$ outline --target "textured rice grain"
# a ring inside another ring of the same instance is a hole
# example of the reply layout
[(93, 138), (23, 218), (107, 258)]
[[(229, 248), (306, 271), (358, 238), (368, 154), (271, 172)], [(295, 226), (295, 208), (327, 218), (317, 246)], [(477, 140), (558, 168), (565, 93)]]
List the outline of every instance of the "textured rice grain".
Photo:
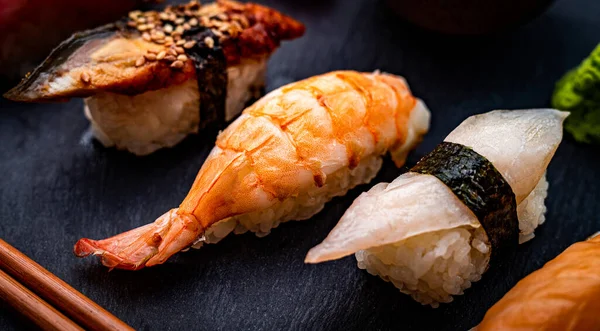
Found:
[[(138, 155), (144, 155), (149, 154), (161, 148), (174, 146), (190, 134), (197, 133), (200, 121), (200, 99), (197, 80), (192, 78), (181, 84), (132, 96), (106, 92), (101, 92), (91, 97), (85, 99), (84, 113), (90, 121), (93, 135), (106, 147), (114, 146), (118, 149), (127, 150)], [(227, 68), (228, 82), (225, 115), (225, 120), (229, 121), (237, 116), (243, 109), (247, 102), (257, 97), (264, 84), (266, 69), (266, 57), (256, 60), (245, 60), (241, 64)]]
[[(451, 229), (425, 233), (394, 243), (362, 250), (355, 253), (359, 268), (367, 270), (370, 274), (378, 276), (387, 281), (391, 282), (402, 292), (409, 295), (422, 304), (438, 307), (440, 303), (447, 303), (453, 300), (452, 295), (461, 295), (474, 282), (479, 280), (488, 267), (491, 249), (483, 228), (460, 227)], [(544, 215), (546, 208), (544, 202), (547, 195), (548, 183), (544, 174), (536, 187), (522, 203), (518, 205), (517, 211), (519, 219), (520, 239), (521, 243), (533, 238), (533, 232), (537, 226), (544, 222)]]
[(193, 247), (200, 248), (203, 243), (216, 243), (232, 232), (239, 234), (249, 231), (255, 233), (259, 238), (268, 235), (272, 229), (284, 222), (292, 220), (304, 220), (309, 218), (321, 211), (326, 203), (336, 196), (346, 195), (347, 191), (358, 185), (370, 182), (381, 168), (382, 160), (381, 156), (371, 156), (363, 160), (353, 169), (343, 168), (328, 176), (325, 185), (305, 191), (295, 197), (286, 199), (265, 210), (240, 215), (223, 220), (211, 226)]

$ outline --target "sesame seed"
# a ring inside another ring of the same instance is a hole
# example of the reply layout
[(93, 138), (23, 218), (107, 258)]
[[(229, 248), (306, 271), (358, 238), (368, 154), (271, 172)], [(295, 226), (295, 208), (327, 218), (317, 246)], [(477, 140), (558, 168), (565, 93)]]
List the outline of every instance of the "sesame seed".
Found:
[(161, 51), (161, 53), (160, 51), (156, 57), (157, 60), (161, 60), (165, 58), (166, 54), (166, 52), (165, 51)]
[(168, 53), (174, 56), (176, 56), (179, 54), (174, 50), (176, 49), (172, 49), (172, 48), (168, 50)]
[(187, 62), (188, 57), (186, 55), (182, 54), (177, 56), (177, 60), (185, 62), (186, 60)]
[(240, 22), (242, 23), (242, 27), (244, 27), (244, 28), (249, 26), (249, 24), (248, 19), (244, 16), (240, 16)]
[(200, 26), (210, 28), (214, 36), (205, 38), (203, 46), (214, 47), (217, 41), (238, 36), (243, 30), (249, 26), (248, 18), (243, 13), (246, 7), (233, 2), (225, 6), (214, 4), (202, 6), (199, 2), (192, 0), (188, 4), (168, 6), (161, 12), (151, 11), (143, 12), (139, 11), (133, 11), (128, 14), (130, 20), (126, 24), (141, 31), (143, 40), (175, 49), (176, 54), (172, 51), (165, 50), (163, 57), (183, 55), (183, 48), (188, 49), (193, 48), (197, 41), (185, 40), (182, 36), (195, 27)]
[(85, 83), (88, 84), (91, 82), (91, 76), (86, 72), (82, 72), (80, 76), (80, 80)]
[(210, 48), (212, 48), (214, 46), (214, 42), (213, 38), (209, 37), (205, 37), (207, 38), (204, 38), (204, 43)]
[(234, 21), (233, 20), (232, 25), (235, 29), (236, 30), (243, 30), (243, 28), (239, 22), (238, 21)]
[(142, 57), (140, 57), (136, 60), (135, 65), (136, 67), (140, 67), (140, 66), (144, 65), (145, 61), (145, 59), (142, 55)]
[(239, 10), (244, 10), (244, 5), (240, 3), (231, 1), (232, 2), (228, 2), (228, 6), (232, 8), (232, 9)]
[(128, 16), (132, 19), (136, 19), (140, 14), (141, 16), (141, 11), (137, 10), (135, 11), (131, 11)]
[(174, 61), (171, 65), (172, 68), (180, 69), (181, 68), (185, 65), (184, 64), (182, 61), (176, 60), (178, 61)]
[(168, 55), (166, 56), (165, 56), (164, 60), (170, 62), (176, 61), (176, 57), (172, 55)]
[(146, 54), (143, 56), (147, 59), (145, 60), (151, 61), (155, 61), (157, 58), (158, 57), (154, 54), (150, 53)]

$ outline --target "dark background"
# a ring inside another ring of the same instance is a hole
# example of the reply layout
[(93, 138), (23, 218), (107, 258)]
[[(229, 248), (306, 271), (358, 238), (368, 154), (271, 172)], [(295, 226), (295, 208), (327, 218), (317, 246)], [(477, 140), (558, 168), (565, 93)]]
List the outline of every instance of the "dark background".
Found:
[[(494, 265), (484, 278), (452, 303), (433, 309), (419, 305), (390, 284), (357, 268), (354, 256), (316, 266), (302, 263), (306, 252), (326, 236), (355, 197), (371, 186), (360, 186), (344, 197), (335, 199), (309, 221), (286, 223), (261, 240), (250, 234), (228, 237), (219, 244), (177, 255), (164, 265), (135, 272), (108, 271), (94, 259), (76, 260), (71, 247), (81, 237), (104, 238), (153, 221), (182, 200), (214, 142), (214, 135), (189, 138), (175, 148), (140, 158), (110, 149), (104, 149), (90, 139), (80, 99), (62, 104), (17, 104), (0, 99), (0, 236), (135, 328), (149, 330), (316, 329), (320, 330), (351, 329), (466, 330), (480, 322), (486, 310), (524, 276), (543, 265), (572, 243), (600, 230), (600, 156), (597, 149), (565, 138), (547, 172), (550, 185), (546, 223), (537, 230), (535, 239), (519, 247), (516, 258)], [(424, 99), (432, 112), (432, 129), (409, 159), (409, 166), (430, 150), (467, 116), (500, 108), (547, 107), (556, 80), (585, 57), (600, 40), (600, 1), (558, 0), (546, 13), (520, 29), (478, 39), (441, 38), (417, 30), (397, 20), (381, 1), (308, 0), (259, 1), (290, 14), (308, 26), (304, 38), (284, 44), (270, 62), (268, 91), (295, 80), (336, 69), (381, 70), (406, 76), (414, 94)], [(0, 304), (0, 330), (7, 330), (33, 327), (3, 303)], [(392, 180), (402, 172), (388, 160), (374, 183)]]

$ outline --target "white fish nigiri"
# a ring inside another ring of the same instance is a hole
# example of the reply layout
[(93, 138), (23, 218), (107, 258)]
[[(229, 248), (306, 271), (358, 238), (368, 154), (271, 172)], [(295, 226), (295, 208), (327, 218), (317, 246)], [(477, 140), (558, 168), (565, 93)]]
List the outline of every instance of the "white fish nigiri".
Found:
[[(453, 295), (461, 294), (475, 281), (479, 280), (489, 264), (492, 247), (480, 222), (473, 212), (439, 179), (431, 175), (412, 172), (407, 172), (390, 183), (380, 183), (358, 197), (324, 241), (309, 251), (306, 259), (306, 263), (316, 263), (340, 258), (355, 253), (359, 267), (392, 283), (402, 291), (423, 304), (429, 304), (435, 307), (441, 302), (450, 302)], [(519, 217), (519, 242), (531, 239), (535, 228), (544, 221), (545, 201), (548, 185), (545, 178), (545, 171), (562, 138), (562, 123), (569, 113), (550, 109), (531, 109), (527, 110), (497, 110), (468, 118), (446, 137), (445, 142), (458, 144), (468, 147), (489, 161), (511, 187), (516, 201), (516, 212)]]

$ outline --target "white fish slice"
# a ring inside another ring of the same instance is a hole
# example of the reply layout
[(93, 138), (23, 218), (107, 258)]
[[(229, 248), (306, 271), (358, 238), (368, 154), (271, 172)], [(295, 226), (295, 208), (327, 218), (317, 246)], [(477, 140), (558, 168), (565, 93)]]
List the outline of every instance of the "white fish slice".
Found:
[[(358, 197), (324, 241), (309, 251), (305, 261), (309, 263), (316, 263), (340, 258), (368, 248), (397, 242), (424, 233), (464, 226), (476, 228), (481, 226), (473, 213), (439, 180), (432, 176), (413, 173), (405, 173), (389, 184), (380, 183)], [(518, 203), (524, 200), (536, 186), (544, 174), (551, 159), (562, 138), (562, 123), (569, 113), (550, 109), (532, 109), (528, 110), (497, 110), (468, 118), (446, 137), (445, 141), (466, 145), (485, 157), (496, 167), (513, 189)]]

